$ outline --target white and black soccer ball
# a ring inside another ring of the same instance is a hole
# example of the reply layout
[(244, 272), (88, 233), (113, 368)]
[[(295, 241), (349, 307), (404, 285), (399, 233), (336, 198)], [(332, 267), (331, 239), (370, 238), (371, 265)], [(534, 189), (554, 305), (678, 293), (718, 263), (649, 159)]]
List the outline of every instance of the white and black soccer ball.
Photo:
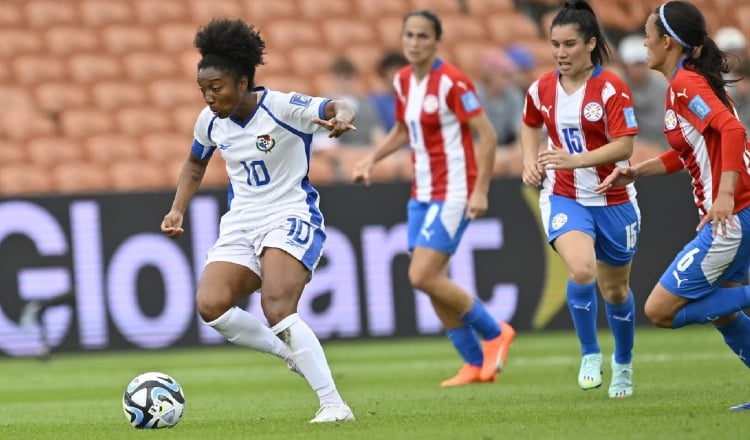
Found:
[(122, 402), (124, 413), (130, 424), (137, 428), (146, 429), (154, 429), (174, 426), (181, 420), (185, 406), (185, 400), (182, 388), (177, 381), (167, 374), (156, 372), (148, 372), (135, 377), (128, 385), (123, 395)]

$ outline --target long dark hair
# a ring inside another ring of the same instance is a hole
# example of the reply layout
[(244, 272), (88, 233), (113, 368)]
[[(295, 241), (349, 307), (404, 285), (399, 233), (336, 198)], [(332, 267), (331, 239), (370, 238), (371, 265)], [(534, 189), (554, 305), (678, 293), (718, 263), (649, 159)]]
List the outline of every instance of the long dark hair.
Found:
[(231, 73), (237, 81), (243, 76), (247, 76), (250, 87), (254, 86), (254, 80), (256, 67), (264, 63), (263, 58), (265, 44), (256, 30), (242, 20), (214, 19), (196, 33), (194, 40), (194, 45), (199, 51), (202, 57), (198, 64), (198, 69), (213, 67)]
[(604, 37), (594, 12), (590, 5), (585, 0), (567, 0), (562, 8), (553, 19), (550, 28), (572, 24), (577, 26), (579, 33), (585, 42), (589, 42), (593, 36), (596, 38), (596, 44), (591, 54), (591, 60), (593, 64), (605, 64), (611, 57), (612, 52)]
[(682, 47), (682, 52), (686, 57), (684, 64), (685, 68), (696, 72), (705, 77), (711, 88), (717, 96), (728, 108), (732, 109), (731, 100), (727, 93), (726, 86), (739, 81), (735, 79), (725, 79), (722, 74), (729, 73), (734, 65), (739, 62), (739, 58), (735, 55), (721, 51), (708, 34), (704, 17), (698, 8), (692, 4), (684, 1), (671, 1), (658, 7), (654, 12), (658, 18), (654, 23), (660, 36), (668, 35)]

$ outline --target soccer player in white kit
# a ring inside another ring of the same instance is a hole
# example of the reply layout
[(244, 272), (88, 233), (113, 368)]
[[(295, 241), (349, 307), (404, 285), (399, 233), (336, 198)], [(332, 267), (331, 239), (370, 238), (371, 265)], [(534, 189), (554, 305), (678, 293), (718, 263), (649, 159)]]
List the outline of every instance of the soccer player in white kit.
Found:
[[(609, 50), (593, 11), (585, 1), (567, 1), (551, 23), (550, 39), (558, 70), (543, 75), (528, 88), (524, 111), (521, 137), (524, 164), (523, 179), (525, 184), (536, 186), (543, 184), (540, 196), (540, 207), (549, 242), (562, 258), (569, 272), (566, 294), (569, 308), (580, 344), (582, 357), (578, 378), (579, 386), (585, 390), (597, 388), (602, 384), (603, 360), (597, 336), (597, 284), (603, 296), (608, 322), (615, 341), (609, 396), (613, 398), (629, 397), (633, 392), (632, 377), (632, 357), (635, 327), (635, 304), (629, 284), (630, 269), (640, 230), (640, 216), (633, 184), (599, 194), (593, 190), (617, 165), (626, 166), (632, 151), (637, 128), (631, 91), (622, 79), (600, 65), (608, 59)], [(548, 147), (539, 153), (543, 126), (548, 130)]]
[[(405, 56), (410, 64), (399, 71), (394, 78), (396, 94), (396, 123), (383, 142), (358, 163), (354, 171), (354, 180), (368, 182), (373, 166), (408, 142), (413, 151), (414, 179), (408, 207), (408, 248), (412, 253), (408, 276), (412, 285), (427, 294), (452, 343), (464, 362), (456, 375), (442, 382), (440, 386), (458, 386), (474, 383), (490, 383), (497, 380), (515, 336), (515, 331), (508, 323), (496, 322), (479, 299), (474, 298), (448, 277), (447, 270), (450, 257), (455, 251), (470, 220), (484, 214), (488, 204), (488, 192), (496, 145), (496, 135), (478, 100), (471, 80), (457, 68), (437, 58), (437, 48), (442, 32), (440, 20), (432, 11), (416, 10), (407, 14), (403, 21), (402, 40)], [(472, 136), (475, 132), (479, 138), (476, 158)]]
[[(344, 102), (294, 93), (283, 93), (254, 86), (255, 70), (262, 63), (265, 44), (256, 30), (241, 20), (212, 20), (197, 32), (194, 42), (202, 57), (198, 64), (197, 81), (206, 104), (195, 125), (192, 151), (181, 171), (173, 204), (161, 223), (162, 232), (175, 239), (183, 233), (183, 214), (199, 188), (209, 160), (217, 149), (225, 161), (230, 183), (228, 211), (221, 219), (219, 237), (208, 253), (196, 294), (197, 309), (202, 319), (233, 343), (274, 355), (284, 360), (307, 381), (319, 397), (320, 407), (311, 423), (354, 420), (354, 414), (338, 393), (321, 344), (311, 329), (297, 314), (298, 301), (321, 256), (325, 237), (324, 220), (318, 206), (318, 194), (308, 181), (312, 134), (321, 126), (329, 130), (331, 138), (353, 129), (354, 109)], [(253, 315), (236, 306), (237, 301), (260, 289), (261, 305), (270, 328)]]

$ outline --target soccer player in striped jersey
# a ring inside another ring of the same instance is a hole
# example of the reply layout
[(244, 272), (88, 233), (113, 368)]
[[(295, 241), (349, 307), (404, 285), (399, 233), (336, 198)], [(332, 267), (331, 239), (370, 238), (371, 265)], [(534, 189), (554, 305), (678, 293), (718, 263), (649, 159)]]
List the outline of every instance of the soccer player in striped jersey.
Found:
[[(675, 256), (646, 301), (645, 313), (657, 327), (678, 328), (691, 324), (711, 322), (723, 336), (725, 342), (746, 366), (750, 368), (750, 319), (742, 310), (750, 306), (750, 287), (741, 285), (747, 275), (750, 262), (750, 153), (745, 126), (738, 119), (726, 87), (729, 82), (721, 75), (728, 72), (736, 58), (721, 51), (708, 34), (704, 17), (698, 8), (688, 2), (674, 1), (660, 5), (648, 18), (645, 28), (649, 67), (662, 73), (669, 81), (665, 105), (664, 130), (671, 149), (659, 157), (627, 167), (615, 169), (597, 189), (601, 192), (632, 183), (638, 177), (667, 174), (687, 169), (692, 179), (693, 193), (700, 217), (696, 236)], [(734, 410), (749, 410), (749, 402), (730, 408)]]
[[(615, 340), (609, 396), (613, 398), (629, 397), (633, 393), (632, 365), (635, 325), (635, 305), (629, 281), (632, 258), (637, 246), (640, 229), (640, 214), (633, 185), (612, 189), (601, 195), (593, 190), (617, 165), (626, 166), (633, 149), (637, 126), (630, 89), (616, 74), (602, 66), (609, 58), (610, 52), (592, 8), (585, 1), (567, 1), (551, 23), (550, 38), (557, 69), (542, 76), (530, 86), (527, 92), (521, 131), (524, 169), (522, 177), (525, 185), (542, 186), (540, 197), (541, 215), (550, 243), (561, 257), (568, 270), (567, 301), (581, 349), (582, 359), (578, 375), (578, 385), (585, 390), (601, 387), (602, 382), (603, 360), (597, 336), (597, 284), (603, 296), (608, 322)], [(547, 146), (539, 152), (544, 128), (548, 132)]]
[[(321, 344), (311, 329), (297, 314), (298, 300), (320, 259), (326, 234), (318, 194), (308, 181), (312, 134), (322, 126), (334, 137), (353, 129), (354, 110), (348, 103), (294, 93), (284, 93), (254, 86), (255, 70), (262, 63), (265, 44), (256, 30), (241, 20), (212, 20), (197, 32), (194, 43), (201, 55), (197, 71), (197, 83), (207, 105), (196, 119), (192, 149), (181, 171), (173, 204), (163, 220), (161, 230), (170, 237), (177, 238), (183, 233), (183, 217), (190, 201), (197, 192), (209, 161), (217, 150), (224, 159), (230, 183), (229, 210), (222, 217), (218, 239), (208, 253), (196, 294), (197, 309), (203, 320), (233, 343), (274, 355), (288, 362), (291, 368), (302, 375), (319, 397), (320, 408), (311, 423), (353, 420), (354, 414), (338, 393)], [(270, 328), (253, 315), (236, 306), (237, 302), (260, 289), (261, 305)], [(200, 219), (193, 219), (193, 227), (200, 227)]]
[[(402, 30), (402, 46), (409, 64), (396, 73), (394, 80), (396, 95), (396, 123), (384, 140), (356, 165), (353, 180), (369, 183), (369, 176), (375, 164), (407, 143), (411, 145), (414, 168), (414, 178), (407, 209), (408, 233), (408, 247), (412, 254), (408, 274), (411, 284), (427, 294), (452, 343), (465, 362), (455, 376), (442, 382), (441, 386), (455, 386), (478, 382), (494, 382), (505, 362), (508, 350), (515, 336), (515, 331), (508, 323), (498, 323), (488, 312), (479, 299), (473, 297), (449, 278), (447, 271), (450, 257), (455, 251), (470, 220), (484, 214), (488, 205), (488, 193), (496, 145), (496, 135), (478, 100), (472, 81), (454, 66), (437, 57), (438, 44), (442, 33), (441, 21), (432, 11), (416, 10), (405, 15)], [(478, 134), (477, 154), (474, 148), (472, 133)]]

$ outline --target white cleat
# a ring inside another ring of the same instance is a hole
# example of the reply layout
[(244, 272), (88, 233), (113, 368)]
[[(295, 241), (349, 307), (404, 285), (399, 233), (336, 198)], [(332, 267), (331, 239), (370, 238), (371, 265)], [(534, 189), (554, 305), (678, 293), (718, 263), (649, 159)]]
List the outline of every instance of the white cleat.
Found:
[(329, 404), (321, 406), (316, 415), (309, 423), (327, 423), (334, 422), (351, 421), (355, 420), (354, 414), (346, 403), (341, 403), (337, 404)]

